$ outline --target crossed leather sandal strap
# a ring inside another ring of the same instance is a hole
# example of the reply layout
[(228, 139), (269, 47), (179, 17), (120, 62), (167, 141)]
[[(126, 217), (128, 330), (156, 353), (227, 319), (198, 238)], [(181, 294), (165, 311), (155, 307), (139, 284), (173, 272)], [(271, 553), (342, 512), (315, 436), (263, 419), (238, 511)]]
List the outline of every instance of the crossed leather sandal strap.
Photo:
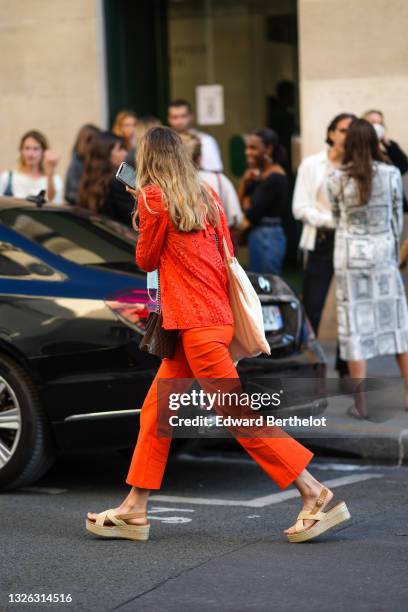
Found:
[(115, 516), (119, 519), (124, 519), (143, 518), (147, 518), (147, 513), (142, 511), (138, 512), (135, 512), (123, 514), (118, 514)]
[(305, 531), (304, 520), (311, 520), (318, 521), (324, 519), (327, 514), (318, 510), (324, 505), (328, 492), (328, 488), (323, 488), (311, 511), (302, 510), (299, 514), (296, 521), (295, 526), (295, 532)]
[(95, 525), (100, 526), (105, 526), (105, 522), (106, 520), (110, 521), (113, 525), (120, 526), (130, 526), (122, 519), (142, 518), (146, 518), (146, 512), (136, 512), (125, 514), (121, 514), (119, 515), (114, 513), (113, 509), (109, 509), (97, 515)]
[(123, 521), (117, 520), (117, 519), (114, 514), (112, 509), (110, 509), (105, 511), (98, 514), (96, 519), (95, 521), (95, 525), (103, 527), (104, 525), (105, 527), (105, 521), (107, 520), (114, 524), (115, 525), (123, 525)]

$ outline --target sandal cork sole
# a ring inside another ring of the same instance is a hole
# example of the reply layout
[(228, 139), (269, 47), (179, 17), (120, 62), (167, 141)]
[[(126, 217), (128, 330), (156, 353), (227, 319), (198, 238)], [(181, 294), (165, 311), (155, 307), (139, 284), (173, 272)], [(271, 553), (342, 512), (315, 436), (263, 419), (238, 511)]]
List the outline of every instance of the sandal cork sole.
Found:
[(149, 537), (150, 524), (144, 525), (136, 525), (118, 526), (114, 525), (110, 526), (101, 526), (94, 524), (96, 523), (87, 519), (86, 522), (86, 529), (92, 534), (107, 538), (119, 538), (137, 541), (147, 541)]
[[(96, 515), (95, 522), (87, 518), (86, 523), (86, 529), (92, 534), (107, 538), (117, 538), (128, 539), (136, 541), (145, 541), (149, 539), (150, 524), (146, 522), (145, 524), (130, 524), (125, 521), (129, 519), (142, 518), (146, 519), (146, 512), (135, 512), (124, 514), (117, 514), (112, 510), (106, 510)], [(111, 524), (105, 524), (108, 520)]]
[[(325, 532), (346, 521), (352, 518), (345, 502), (339, 502), (338, 504), (328, 511), (322, 514), (324, 518), (319, 518), (315, 524), (308, 528), (299, 532), (287, 535), (289, 542), (299, 543), (311, 540)], [(307, 517), (305, 512), (304, 518), (312, 520), (316, 520), (311, 513)]]

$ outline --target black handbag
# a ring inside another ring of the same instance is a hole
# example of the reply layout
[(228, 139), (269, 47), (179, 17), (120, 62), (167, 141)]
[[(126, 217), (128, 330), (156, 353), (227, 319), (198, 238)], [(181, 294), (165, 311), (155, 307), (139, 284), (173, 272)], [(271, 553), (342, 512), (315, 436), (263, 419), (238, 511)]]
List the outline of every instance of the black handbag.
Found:
[(167, 330), (163, 328), (163, 320), (161, 311), (160, 292), (160, 285), (159, 283), (157, 297), (157, 306), (158, 312), (151, 312), (148, 318), (144, 335), (139, 344), (139, 349), (147, 352), (161, 358), (172, 358), (175, 352), (179, 333), (177, 329)]

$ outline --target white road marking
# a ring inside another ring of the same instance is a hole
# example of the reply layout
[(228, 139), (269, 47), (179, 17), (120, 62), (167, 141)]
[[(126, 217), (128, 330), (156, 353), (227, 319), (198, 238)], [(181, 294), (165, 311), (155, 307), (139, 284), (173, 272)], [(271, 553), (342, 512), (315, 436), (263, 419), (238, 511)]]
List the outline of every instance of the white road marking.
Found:
[(179, 508), (159, 507), (155, 506), (156, 507), (149, 508), (149, 513), (158, 513), (175, 511), (178, 512), (195, 512), (195, 510), (193, 509)]
[(250, 519), (255, 518), (260, 518), (260, 515), (249, 515), (246, 517)]
[[(298, 491), (291, 489), (291, 490), (253, 499), (248, 502), (247, 506), (254, 507), (263, 507), (269, 505), (280, 503), (289, 499), (297, 497), (299, 495)], [(351, 484), (358, 482), (369, 480), (373, 478), (382, 478), (383, 474), (358, 474), (354, 475), (346, 476), (325, 481), (324, 484), (330, 488), (334, 488)]]
[(149, 512), (148, 517), (149, 515), (149, 520), (157, 520), (163, 523), (168, 524), (182, 524), (187, 523), (192, 521), (192, 519), (191, 518), (183, 517), (172, 516), (168, 517), (160, 516), (151, 516)]
[[(378, 469), (378, 464), (377, 466), (369, 465), (349, 464), (343, 463), (320, 463), (313, 460), (312, 468), (313, 466), (313, 470), (324, 470), (353, 472), (366, 471), (374, 469)], [(383, 469), (383, 466), (380, 468)]]
[(155, 507), (149, 508), (148, 514), (149, 520), (157, 520), (166, 524), (184, 524), (192, 521), (192, 518), (183, 517), (177, 516), (153, 516), (151, 515), (157, 513), (172, 512), (174, 511), (179, 512), (188, 512), (193, 513), (196, 511), (192, 509), (180, 508), (159, 507)]
[[(257, 467), (254, 461), (248, 456), (235, 456), (229, 457), (222, 455), (207, 454), (206, 456), (198, 456), (187, 452), (185, 453), (180, 453), (176, 459), (177, 461), (201, 463), (243, 464), (250, 466)], [(361, 465), (358, 463), (340, 463), (334, 462), (328, 463), (324, 462), (320, 462), (314, 459), (312, 465), (313, 469), (320, 470), (349, 471), (365, 471), (374, 469), (378, 469), (378, 465), (367, 464)], [(385, 468), (381, 465), (381, 469)], [(389, 467), (396, 467), (393, 465)], [(408, 430), (402, 430), (405, 432)]]
[(189, 497), (182, 496), (162, 495), (151, 495), (150, 499), (153, 501), (159, 501), (173, 503), (187, 503), (192, 504), (211, 505), (234, 506), (245, 506), (248, 504), (245, 502), (235, 501), (220, 499), (211, 498)]
[[(244, 507), (261, 508), (266, 506), (283, 502), (289, 499), (297, 497), (299, 494), (296, 490), (292, 489), (291, 490), (275, 493), (265, 496), (254, 498), (250, 500), (232, 500), (212, 498), (190, 497), (166, 495), (152, 495), (150, 500), (173, 503), (196, 504), (201, 505), (224, 506)], [(383, 474), (374, 473), (372, 474), (359, 474), (340, 477), (325, 481), (324, 484), (330, 488), (334, 488), (368, 480), (375, 478), (382, 478)]]

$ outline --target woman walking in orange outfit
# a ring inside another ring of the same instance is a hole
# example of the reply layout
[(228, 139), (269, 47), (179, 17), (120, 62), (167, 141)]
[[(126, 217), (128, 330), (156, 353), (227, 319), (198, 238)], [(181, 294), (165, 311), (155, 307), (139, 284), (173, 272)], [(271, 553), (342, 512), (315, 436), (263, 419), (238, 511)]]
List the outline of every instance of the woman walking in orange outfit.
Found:
[[(233, 317), (228, 296), (228, 283), (222, 248), (222, 238), (226, 238), (231, 254), (233, 250), (225, 216), (216, 194), (199, 181), (196, 171), (178, 135), (171, 128), (155, 127), (148, 132), (139, 144), (137, 155), (137, 168), (139, 237), (136, 252), (138, 266), (148, 272), (159, 268), (163, 322), (163, 328), (180, 330), (174, 358), (163, 360), (142, 407), (139, 435), (126, 481), (132, 488), (119, 507), (96, 514), (88, 512), (87, 529), (97, 535), (143, 540), (148, 539), (147, 504), (150, 490), (160, 488), (168, 456), (171, 438), (161, 437), (157, 434), (158, 384), (159, 379), (185, 378), (206, 379), (237, 379), (238, 375), (227, 348), (233, 336)], [(237, 441), (268, 475), (283, 489), (294, 483), (303, 499), (303, 508), (294, 526), (284, 531), (291, 541), (303, 541), (314, 537), (349, 517), (345, 504), (341, 503), (326, 513), (321, 511), (332, 499), (333, 493), (319, 482), (305, 469), (312, 457), (312, 453), (282, 431), (278, 436), (270, 438), (256, 437), (237, 437)]]

